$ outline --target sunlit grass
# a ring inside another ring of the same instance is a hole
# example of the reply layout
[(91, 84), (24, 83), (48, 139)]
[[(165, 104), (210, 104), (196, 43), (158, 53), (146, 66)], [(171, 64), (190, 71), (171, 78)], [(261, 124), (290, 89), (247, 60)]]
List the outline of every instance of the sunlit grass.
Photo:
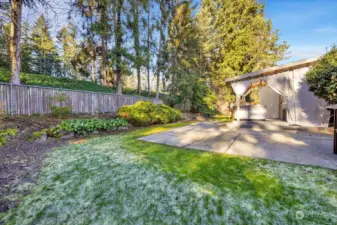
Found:
[(232, 121), (232, 119), (230, 115), (224, 114), (216, 114), (213, 119), (218, 122), (228, 122)]
[(39, 181), (33, 193), (25, 198), (19, 208), (10, 212), (6, 219), (9, 224), (172, 224), (337, 224), (337, 175), (336, 171), (321, 168), (280, 163), (272, 161), (218, 154), (151, 143), (137, 140), (138, 137), (155, 133), (192, 123), (193, 122), (150, 127), (124, 134), (92, 139), (84, 143), (71, 145), (54, 150), (45, 161)]

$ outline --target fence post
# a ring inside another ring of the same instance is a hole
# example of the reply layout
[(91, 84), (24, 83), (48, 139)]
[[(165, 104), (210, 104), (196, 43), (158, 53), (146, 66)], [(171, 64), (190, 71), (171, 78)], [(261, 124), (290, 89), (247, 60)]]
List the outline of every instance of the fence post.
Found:
[(9, 98), (10, 102), (10, 115), (13, 116), (13, 85), (14, 84), (10, 83), (10, 100)]

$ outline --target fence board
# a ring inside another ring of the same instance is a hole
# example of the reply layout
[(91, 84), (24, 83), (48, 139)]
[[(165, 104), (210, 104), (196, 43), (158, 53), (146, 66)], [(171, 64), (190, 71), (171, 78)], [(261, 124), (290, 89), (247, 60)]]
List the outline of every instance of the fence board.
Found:
[[(21, 115), (44, 114), (50, 114), (52, 105), (60, 106), (60, 104), (56, 102), (54, 98), (56, 94), (63, 93), (68, 97), (66, 102), (63, 103), (62, 106), (71, 106), (74, 113), (84, 113), (88, 114), (101, 113), (111, 113), (115, 114), (120, 107), (126, 105), (130, 105), (142, 100), (150, 101), (156, 104), (162, 103), (161, 100), (137, 96), (121, 95), (106, 93), (83, 91), (64, 89), (44, 87), (25, 85), (12, 85), (12, 92), (10, 83), (0, 83), (0, 113), (10, 114), (12, 109), (13, 114)], [(12, 100), (12, 108), (11, 105), (11, 98)]]

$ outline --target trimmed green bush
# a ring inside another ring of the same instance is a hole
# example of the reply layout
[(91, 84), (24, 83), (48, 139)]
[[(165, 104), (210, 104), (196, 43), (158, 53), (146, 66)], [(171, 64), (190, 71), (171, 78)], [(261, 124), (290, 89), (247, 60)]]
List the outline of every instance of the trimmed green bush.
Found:
[(177, 121), (182, 119), (182, 113), (178, 110), (169, 107), (163, 104), (154, 104), (150, 102), (146, 101), (140, 101), (135, 104), (121, 107), (117, 112), (118, 116), (124, 118), (131, 123), (138, 126), (146, 126), (152, 124), (165, 124)]

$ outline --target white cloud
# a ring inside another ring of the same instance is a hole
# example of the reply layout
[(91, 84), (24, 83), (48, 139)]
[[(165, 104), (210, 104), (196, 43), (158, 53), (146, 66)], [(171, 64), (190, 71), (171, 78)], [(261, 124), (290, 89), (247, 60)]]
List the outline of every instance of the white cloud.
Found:
[(337, 28), (336, 28), (332, 26), (325, 26), (318, 28), (314, 31), (321, 33), (337, 33)]
[(322, 55), (326, 53), (327, 49), (328, 46), (328, 48), (331, 46), (319, 45), (291, 45), (289, 49), (289, 54), (285, 55), (290, 58), (283, 60), (278, 63), (279, 65), (295, 61), (305, 59), (322, 56)]
[(291, 57), (300, 58), (309, 58), (319, 56), (325, 53), (326, 51), (326, 47), (328, 46), (318, 45), (298, 45), (296, 46), (291, 46), (290, 49), (291, 54), (290, 52)]

